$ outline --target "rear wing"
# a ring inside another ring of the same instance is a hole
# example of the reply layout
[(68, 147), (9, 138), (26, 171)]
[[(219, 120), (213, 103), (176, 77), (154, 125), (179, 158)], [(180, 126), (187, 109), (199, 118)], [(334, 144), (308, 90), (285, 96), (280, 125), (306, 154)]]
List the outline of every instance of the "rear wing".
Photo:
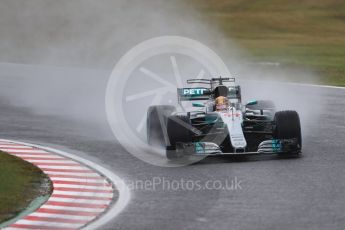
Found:
[(190, 84), (198, 83), (201, 84), (212, 84), (214, 82), (218, 82), (219, 84), (223, 84), (225, 82), (235, 82), (235, 78), (225, 78), (219, 77), (219, 78), (203, 79), (191, 79), (187, 80), (187, 83)]
[(178, 100), (179, 102), (184, 101), (203, 100), (209, 100), (210, 98), (211, 93), (210, 89), (201, 87), (196, 87), (198, 88), (178, 88), (177, 90)]
[[(200, 87), (196, 87), (198, 88), (178, 88), (177, 91), (178, 98), (178, 102), (185, 101), (210, 100), (209, 99), (213, 97), (212, 93), (212, 90), (208, 88)], [(241, 87), (239, 86), (235, 86), (233, 87), (229, 87), (229, 91), (228, 98), (231, 99), (238, 99), (240, 103), (242, 99), (241, 96)]]
[[(224, 83), (229, 83), (227, 82), (235, 83), (235, 78), (226, 78), (218, 77), (220, 78), (202, 79), (191, 79), (187, 80), (187, 84), (204, 84), (208, 86), (208, 88), (204, 87), (200, 87), (178, 88), (177, 90), (178, 100), (179, 104), (182, 101), (206, 100), (208, 100), (213, 97), (214, 92), (215, 88), (219, 85), (224, 85)], [(240, 103), (241, 101), (241, 90), (240, 86), (233, 84), (234, 85), (227, 86), (229, 90), (228, 97), (230, 99), (237, 99)]]

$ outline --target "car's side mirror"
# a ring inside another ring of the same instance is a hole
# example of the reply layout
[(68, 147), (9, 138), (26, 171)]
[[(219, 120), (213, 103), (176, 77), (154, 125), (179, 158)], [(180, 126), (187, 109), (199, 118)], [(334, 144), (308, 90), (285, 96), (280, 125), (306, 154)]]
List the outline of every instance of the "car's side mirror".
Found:
[(250, 105), (255, 105), (259, 102), (256, 100), (250, 100), (252, 101), (247, 102), (246, 106), (247, 104), (247, 106)]
[(193, 102), (192, 105), (194, 107), (204, 107), (206, 106), (202, 103), (198, 102)]

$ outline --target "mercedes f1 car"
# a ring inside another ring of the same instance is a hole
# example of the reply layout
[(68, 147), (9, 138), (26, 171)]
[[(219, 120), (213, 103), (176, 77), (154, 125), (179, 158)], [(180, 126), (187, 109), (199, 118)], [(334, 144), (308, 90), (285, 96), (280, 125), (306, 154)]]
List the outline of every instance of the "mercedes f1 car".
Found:
[(274, 102), (266, 100), (254, 100), (242, 105), (241, 87), (235, 84), (235, 78), (223, 78), (204, 79), (195, 79), (187, 80), (187, 83), (193, 86), (197, 85), (202, 87), (177, 88), (179, 109), (171, 105), (161, 105), (149, 106), (147, 114), (147, 140), (150, 145), (163, 145), (166, 149), (166, 154), (168, 159), (174, 159), (191, 155), (255, 154), (282, 154), (289, 155), (293, 154), (297, 155), (301, 152), (302, 144), (301, 129), (299, 116), (296, 111), (276, 111)]

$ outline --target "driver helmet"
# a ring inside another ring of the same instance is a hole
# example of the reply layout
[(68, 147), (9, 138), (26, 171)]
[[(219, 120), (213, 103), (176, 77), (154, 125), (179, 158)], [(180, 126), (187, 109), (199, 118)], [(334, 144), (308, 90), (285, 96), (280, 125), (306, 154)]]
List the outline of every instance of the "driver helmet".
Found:
[(220, 96), (215, 99), (215, 107), (216, 111), (227, 111), (229, 107), (230, 103), (229, 105), (229, 100), (228, 98), (223, 96)]

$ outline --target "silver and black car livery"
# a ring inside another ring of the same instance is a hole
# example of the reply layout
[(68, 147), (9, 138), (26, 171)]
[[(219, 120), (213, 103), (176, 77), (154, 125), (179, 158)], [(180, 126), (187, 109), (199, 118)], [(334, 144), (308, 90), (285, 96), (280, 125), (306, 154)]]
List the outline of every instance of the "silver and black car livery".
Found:
[(236, 85), (234, 78), (219, 78), (205, 79), (192, 79), (187, 81), (191, 88), (177, 88), (178, 102), (178, 108), (171, 105), (161, 105), (149, 106), (147, 114), (147, 137), (149, 145), (163, 145), (166, 149), (166, 154), (169, 159), (173, 159), (189, 155), (211, 155), (234, 154), (283, 154), (287, 155), (300, 154), (302, 147), (302, 141), (299, 114), (295, 111), (276, 111), (274, 103), (268, 100), (263, 100), (251, 101), (242, 105), (241, 90), (240, 86)]

